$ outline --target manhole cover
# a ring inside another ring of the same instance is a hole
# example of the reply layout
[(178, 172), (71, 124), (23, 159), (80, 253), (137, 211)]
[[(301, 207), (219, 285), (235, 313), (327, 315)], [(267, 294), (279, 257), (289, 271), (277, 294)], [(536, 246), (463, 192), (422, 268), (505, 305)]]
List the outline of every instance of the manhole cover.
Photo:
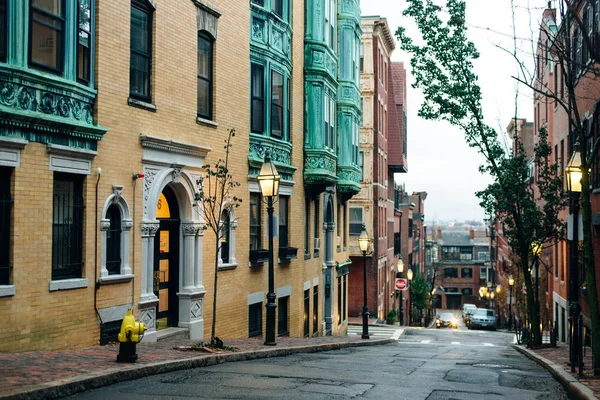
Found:
[(503, 369), (512, 368), (510, 365), (498, 364), (490, 364), (481, 363), (477, 364), (472, 364), (473, 367), (495, 368), (499, 368)]

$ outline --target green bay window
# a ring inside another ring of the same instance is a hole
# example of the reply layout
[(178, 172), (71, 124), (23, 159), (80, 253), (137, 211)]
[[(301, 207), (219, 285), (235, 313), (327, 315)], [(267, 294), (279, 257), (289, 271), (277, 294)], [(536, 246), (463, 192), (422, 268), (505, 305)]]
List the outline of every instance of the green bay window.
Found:
[(0, 0), (0, 62), (6, 62), (7, 58), (7, 46), (8, 35), (7, 12), (7, 0)]
[(130, 38), (130, 97), (149, 102), (151, 101), (151, 76), (152, 46), (152, 19), (153, 15), (152, 8), (145, 1), (139, 0), (133, 0), (131, 7)]
[(251, 132), (263, 134), (264, 130), (264, 66), (257, 64), (252, 64), (251, 67)]
[(213, 84), (212, 68), (213, 70), (213, 38), (205, 31), (198, 32), (198, 49), (197, 94), (197, 111), (198, 117), (204, 118), (210, 120), (213, 118), (212, 111)]
[(31, 0), (30, 5), (30, 32), (29, 55), (29, 61), (32, 66), (38, 67), (60, 73), (63, 71), (63, 64), (65, 12), (64, 7), (63, 0)]
[(281, 139), (283, 135), (283, 126), (284, 84), (283, 75), (276, 71), (272, 71), (271, 76), (271, 136), (276, 137)]
[(77, 79), (85, 83), (89, 83), (90, 79), (91, 69), (91, 0), (78, 0), (78, 16), (77, 23), (78, 27), (77, 54)]

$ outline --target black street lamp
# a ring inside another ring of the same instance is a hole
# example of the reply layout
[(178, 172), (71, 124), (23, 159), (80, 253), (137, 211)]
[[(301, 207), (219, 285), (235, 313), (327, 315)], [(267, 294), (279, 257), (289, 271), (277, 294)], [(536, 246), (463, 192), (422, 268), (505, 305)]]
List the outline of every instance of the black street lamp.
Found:
[(269, 156), (265, 156), (258, 178), (261, 188), (262, 194), (267, 200), (268, 224), (268, 289), (266, 309), (266, 328), (265, 345), (276, 345), (275, 336), (275, 311), (277, 306), (275, 302), (276, 296), (274, 286), (274, 271), (273, 248), (273, 225), (274, 197), (278, 195), (280, 177), (275, 166), (272, 162)]
[[(403, 307), (403, 290), (400, 290), (399, 299), (399, 309), (398, 314), (399, 322), (399, 326), (402, 326), (404, 322)], [(398, 275), (399, 273), (399, 278), (402, 278), (402, 275), (404, 271), (404, 267), (403, 260), (400, 258), (398, 261), (397, 265)]]
[(363, 222), (361, 233), (358, 239), (360, 251), (362, 252), (363, 258), (363, 285), (364, 293), (363, 291), (364, 298), (363, 313), (363, 326), (362, 339), (369, 339), (368, 324), (369, 313), (368, 309), (367, 300), (367, 263), (366, 258), (369, 248), (371, 240), (368, 235), (366, 229), (365, 225)]
[(511, 274), (508, 279), (509, 287), (509, 330), (512, 330), (512, 303), (513, 293), (514, 279)]
[(579, 256), (578, 252), (579, 232), (578, 224), (579, 210), (579, 196), (582, 188), (581, 183), (582, 174), (581, 167), (581, 154), (579, 148), (579, 143), (577, 142), (574, 147), (574, 151), (565, 170), (567, 185), (567, 191), (571, 194), (570, 199), (570, 209), (572, 217), (572, 234), (569, 246), (569, 285), (568, 289), (569, 311), (569, 317), (571, 321), (569, 333), (570, 343), (570, 357), (571, 371), (575, 373), (575, 367), (578, 363), (578, 351), (579, 341), (577, 325), (579, 320), (580, 306), (578, 301), (579, 293), (579, 285), (578, 268)]
[(408, 325), (410, 328), (411, 324), (413, 315), (412, 298), (412, 286), (413, 272), (411, 268), (409, 268), (407, 272), (407, 276), (409, 283), (409, 318)]

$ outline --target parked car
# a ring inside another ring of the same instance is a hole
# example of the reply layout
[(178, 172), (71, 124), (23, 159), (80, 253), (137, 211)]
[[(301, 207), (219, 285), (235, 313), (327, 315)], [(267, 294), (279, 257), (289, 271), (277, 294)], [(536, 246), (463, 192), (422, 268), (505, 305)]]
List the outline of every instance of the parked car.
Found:
[(494, 310), (488, 309), (477, 309), (473, 311), (469, 328), (469, 329), (484, 328), (489, 329), (496, 330), (497, 326)]
[(462, 309), (462, 317), (464, 322), (466, 323), (468, 314), (472, 314), (472, 311), (478, 308), (473, 304), (468, 303), (464, 303)]
[(445, 312), (439, 314), (436, 319), (436, 328), (446, 327), (450, 327), (457, 328), (458, 321), (456, 315), (450, 312)]

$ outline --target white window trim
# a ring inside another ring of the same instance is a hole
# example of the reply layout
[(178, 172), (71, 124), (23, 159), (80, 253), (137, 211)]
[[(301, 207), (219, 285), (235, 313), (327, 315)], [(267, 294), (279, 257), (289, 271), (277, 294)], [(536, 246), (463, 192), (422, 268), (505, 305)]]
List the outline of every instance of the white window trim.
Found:
[(0, 297), (4, 297), (13, 296), (16, 294), (16, 289), (15, 285), (0, 285)]
[(221, 245), (219, 248), (219, 252), (217, 270), (225, 270), (234, 269), (239, 265), (235, 257), (235, 253), (236, 243), (235, 239), (236, 235), (236, 230), (238, 225), (233, 208), (227, 210), (229, 213), (230, 226), (229, 227), (229, 253), (228, 257), (229, 261), (228, 263), (223, 263), (221, 253), (222, 249)]
[[(122, 196), (122, 185), (113, 185), (113, 194), (108, 197), (103, 207), (100, 231), (101, 229), (101, 270), (98, 280), (100, 284), (107, 284), (124, 282), (128, 282), (132, 280), (134, 276), (129, 264), (130, 254), (130, 231), (133, 225), (127, 201)], [(119, 274), (110, 275), (106, 267), (107, 259), (107, 232), (110, 227), (110, 220), (105, 217), (109, 207), (114, 204), (118, 206), (121, 214), (121, 244), (120, 248), (121, 254), (121, 266)]]

